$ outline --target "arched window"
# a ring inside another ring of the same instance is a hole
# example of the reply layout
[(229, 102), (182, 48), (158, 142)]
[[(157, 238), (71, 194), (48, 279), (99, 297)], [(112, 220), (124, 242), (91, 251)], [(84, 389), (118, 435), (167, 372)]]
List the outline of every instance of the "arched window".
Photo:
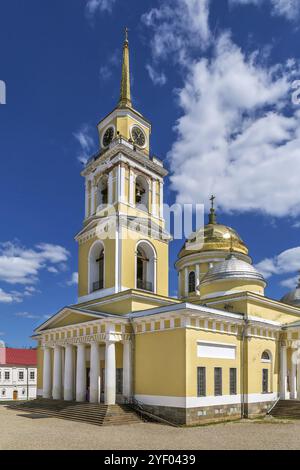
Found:
[(156, 275), (155, 270), (155, 262), (156, 258), (154, 250), (152, 246), (148, 243), (144, 242), (140, 242), (138, 245), (136, 255), (136, 287), (139, 289), (154, 292), (156, 291), (155, 280)]
[(108, 180), (107, 176), (103, 176), (100, 180), (99, 185), (98, 183), (97, 200), (97, 206), (98, 208), (104, 205), (107, 205), (108, 203)]
[(95, 243), (92, 247), (90, 251), (89, 260), (89, 293), (94, 292), (100, 290), (104, 288), (104, 273), (105, 269), (104, 258), (104, 249), (103, 245), (100, 241)]
[(196, 283), (195, 272), (193, 271), (189, 273), (188, 285), (189, 289), (189, 293), (194, 293), (196, 290)]
[(145, 211), (148, 211), (149, 207), (149, 189), (148, 184), (145, 178), (144, 177), (139, 175), (136, 179), (135, 194), (135, 203), (138, 208)]
[(262, 354), (261, 359), (264, 362), (271, 362), (271, 356), (269, 352), (268, 351), (264, 351)]

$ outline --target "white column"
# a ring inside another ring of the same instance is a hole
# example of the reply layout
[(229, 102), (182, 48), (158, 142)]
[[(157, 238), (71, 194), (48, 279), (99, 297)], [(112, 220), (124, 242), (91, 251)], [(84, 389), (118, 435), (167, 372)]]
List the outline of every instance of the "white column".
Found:
[(109, 205), (112, 205), (113, 203), (113, 174), (112, 170), (109, 174), (108, 181), (108, 201)]
[(79, 344), (77, 347), (77, 359), (76, 382), (76, 401), (81, 402), (87, 401), (86, 400), (86, 360), (85, 353), (86, 349), (85, 344)]
[(65, 363), (64, 384), (64, 400), (68, 401), (72, 401), (74, 398), (74, 391), (73, 387), (74, 381), (74, 363), (73, 359), (74, 357), (72, 344), (68, 344), (66, 347), (65, 352)]
[(297, 399), (300, 400), (300, 349), (298, 349), (297, 354)]
[(93, 182), (92, 181), (91, 188), (91, 214), (89, 215), (94, 215), (95, 211), (96, 211), (95, 204), (95, 196), (96, 188)]
[(121, 200), (121, 168), (120, 164), (117, 168), (117, 202), (120, 202)]
[(51, 391), (51, 350), (50, 348), (46, 348), (44, 349), (43, 370), (43, 398), (49, 399), (52, 396)]
[(185, 279), (184, 277), (185, 285), (185, 290), (184, 294), (186, 298), (188, 295), (188, 268), (185, 268), (184, 271), (184, 275)]
[(116, 400), (116, 370), (115, 347), (115, 342), (109, 341), (106, 342), (105, 359), (105, 405), (111, 405), (115, 404)]
[(90, 403), (100, 403), (100, 379), (99, 381), (100, 375), (100, 350), (99, 345), (96, 341), (91, 344), (91, 349), (90, 372)]
[(280, 379), (281, 377), (280, 386), (280, 395), (281, 399), (287, 399), (287, 348), (285, 345), (281, 345), (280, 358)]
[(53, 378), (53, 399), (56, 400), (60, 400), (62, 397), (62, 348), (59, 346), (55, 346), (54, 351), (54, 357)]
[(121, 166), (120, 171), (120, 202), (124, 202), (125, 200), (125, 167)]
[(129, 399), (132, 395), (132, 346), (131, 341), (124, 341), (123, 346), (123, 396)]
[(156, 216), (157, 214), (157, 208), (156, 191), (156, 180), (153, 180), (152, 183), (152, 212), (153, 216)]
[(293, 359), (293, 355), (292, 353), (291, 360), (291, 380), (290, 389), (291, 387), (290, 393), (291, 391), (290, 398), (292, 399), (296, 399), (297, 397), (297, 386), (296, 375), (297, 367), (296, 363)]
[(129, 179), (129, 203), (130, 205), (134, 205), (134, 185), (135, 187), (134, 181), (135, 183), (134, 174), (132, 168), (130, 168)]
[(196, 266), (196, 294), (199, 295), (200, 295), (200, 267), (198, 263)]

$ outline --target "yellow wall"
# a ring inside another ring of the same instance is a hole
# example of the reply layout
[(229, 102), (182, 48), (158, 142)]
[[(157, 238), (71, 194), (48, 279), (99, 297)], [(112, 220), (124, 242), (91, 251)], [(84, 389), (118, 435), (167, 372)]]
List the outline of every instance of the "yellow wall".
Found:
[(186, 341), (184, 328), (175, 330), (159, 331), (151, 333), (146, 333), (135, 336), (135, 362), (134, 373), (135, 393), (137, 394), (174, 396), (175, 397), (185, 396), (185, 371), (186, 349), (185, 343)]

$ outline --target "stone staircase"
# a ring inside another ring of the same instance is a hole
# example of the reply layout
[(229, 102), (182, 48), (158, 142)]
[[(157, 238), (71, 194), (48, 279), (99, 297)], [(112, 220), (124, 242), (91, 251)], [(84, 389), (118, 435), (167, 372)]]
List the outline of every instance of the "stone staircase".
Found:
[(72, 402), (42, 399), (37, 399), (32, 401), (22, 402), (11, 402), (7, 404), (7, 408), (32, 414), (37, 417), (50, 417), (87, 423), (99, 426), (103, 426), (131, 424), (141, 423), (142, 421), (134, 411), (127, 405), (110, 405)]
[(300, 401), (298, 400), (279, 400), (273, 409), (270, 411), (269, 415), (278, 418), (300, 419)]

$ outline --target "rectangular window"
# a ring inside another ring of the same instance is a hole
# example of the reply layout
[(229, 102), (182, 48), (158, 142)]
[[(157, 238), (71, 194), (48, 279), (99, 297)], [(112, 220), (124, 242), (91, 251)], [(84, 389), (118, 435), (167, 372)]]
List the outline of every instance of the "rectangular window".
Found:
[(230, 368), (230, 395), (236, 395), (237, 393), (237, 369), (235, 368)]
[(30, 371), (30, 380), (34, 380), (35, 378), (35, 372), (34, 371)]
[(197, 396), (200, 397), (205, 397), (206, 395), (206, 368), (204, 367), (198, 367), (197, 370)]
[(5, 380), (9, 380), (10, 378), (10, 372), (9, 371), (5, 371), (5, 372), (4, 376)]
[(19, 371), (19, 380), (22, 381), (24, 380), (24, 372), (23, 371)]
[(269, 391), (269, 373), (268, 369), (263, 369), (262, 372), (262, 392), (264, 393), (268, 393)]
[(221, 396), (222, 394), (222, 368), (216, 367), (214, 370), (214, 395), (217, 396)]

